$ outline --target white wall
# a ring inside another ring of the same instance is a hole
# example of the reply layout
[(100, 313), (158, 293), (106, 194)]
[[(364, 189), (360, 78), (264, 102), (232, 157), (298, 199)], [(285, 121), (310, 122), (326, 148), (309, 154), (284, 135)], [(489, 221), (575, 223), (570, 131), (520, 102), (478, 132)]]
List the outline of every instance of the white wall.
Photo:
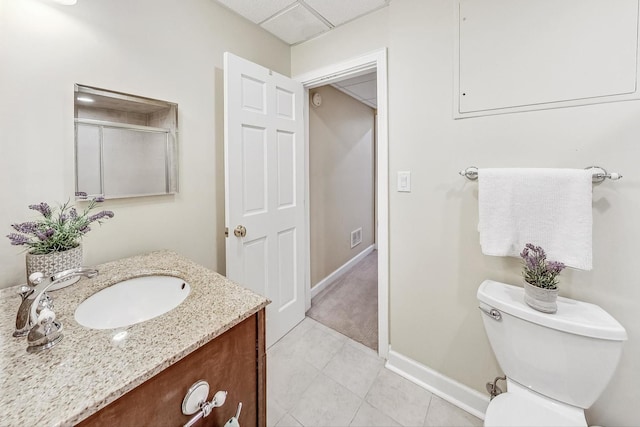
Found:
[[(374, 110), (331, 86), (324, 86), (310, 91), (322, 95), (322, 106), (309, 108), (309, 154), (311, 278), (312, 287), (374, 243)], [(362, 243), (351, 249), (350, 233), (357, 228), (362, 228)]]
[(521, 284), (519, 260), (482, 256), (478, 242), (477, 184), (457, 175), (457, 171), (472, 164), (483, 167), (583, 167), (596, 164), (624, 174), (623, 180), (594, 186), (594, 268), (592, 272), (570, 271), (562, 274), (561, 294), (601, 305), (626, 327), (629, 336), (617, 374), (603, 396), (586, 414), (591, 424), (632, 426), (640, 424), (637, 408), (637, 385), (640, 381), (640, 370), (634, 367), (640, 348), (640, 293), (635, 266), (636, 246), (640, 238), (640, 177), (636, 163), (640, 157), (640, 102), (623, 102), (458, 120), (453, 120), (453, 61), (455, 0), (393, 0), (387, 9), (341, 27), (324, 36), (292, 48), (292, 71), (295, 75), (385, 46), (389, 46), (389, 114), (390, 186), (393, 190), (397, 171), (412, 170), (412, 193), (390, 193), (390, 328), (392, 349), (484, 393), (484, 384), (500, 372), (486, 338), (475, 296), (478, 285), (486, 278)]
[[(85, 241), (85, 263), (90, 265), (151, 250), (172, 249), (214, 270), (224, 271), (223, 77), (223, 52), (227, 50), (287, 75), (290, 70), (290, 48), (261, 29), (210, 0), (105, 0), (99, 1), (81, 0), (74, 6), (61, 6), (47, 0), (0, 0), (0, 197), (0, 223), (7, 234), (11, 232), (10, 224), (34, 218), (26, 206), (42, 201), (63, 202), (74, 195), (74, 171), (73, 90), (77, 83), (179, 103), (180, 150), (180, 193), (175, 196), (140, 198), (105, 202), (104, 207), (115, 211), (115, 217), (89, 233)], [(15, 285), (24, 280), (24, 255), (6, 239), (0, 246), (0, 287)]]
[(311, 40), (291, 48), (291, 75), (293, 76), (350, 58), (374, 51), (388, 45), (388, 36), (387, 32), (389, 7), (385, 7), (352, 22), (347, 25), (340, 26)]

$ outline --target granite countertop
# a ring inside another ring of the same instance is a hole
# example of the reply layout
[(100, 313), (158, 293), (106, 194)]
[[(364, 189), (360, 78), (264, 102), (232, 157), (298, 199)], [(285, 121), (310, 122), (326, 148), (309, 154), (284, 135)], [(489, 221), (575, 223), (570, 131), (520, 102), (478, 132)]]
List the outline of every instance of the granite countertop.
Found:
[[(49, 350), (33, 354), (26, 353), (27, 338), (14, 338), (15, 317), (21, 301), (16, 287), (0, 290), (0, 426), (44, 425), (49, 426), (72, 425), (84, 419), (263, 308), (269, 303), (267, 299), (230, 281), (224, 277), (173, 252), (161, 251), (115, 261), (96, 266), (101, 273), (93, 279), (82, 278), (76, 284), (49, 293), (54, 299), (56, 319), (63, 324), (64, 339)], [(191, 292), (182, 304), (171, 311), (154, 319), (124, 328), (105, 330), (93, 330), (80, 326), (74, 319), (75, 308), (88, 297), (99, 290), (126, 279), (157, 274), (179, 277), (191, 285)], [(122, 340), (113, 337), (124, 330), (128, 332)]]

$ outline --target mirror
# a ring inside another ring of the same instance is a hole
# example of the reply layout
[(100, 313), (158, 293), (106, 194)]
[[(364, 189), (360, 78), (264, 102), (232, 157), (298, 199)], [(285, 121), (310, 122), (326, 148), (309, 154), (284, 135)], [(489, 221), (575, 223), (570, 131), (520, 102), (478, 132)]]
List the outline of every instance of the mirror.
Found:
[(76, 84), (74, 97), (76, 185), (76, 193), (86, 193), (87, 197), (119, 198), (171, 194), (178, 193), (178, 133), (177, 104), (159, 100), (147, 98)]

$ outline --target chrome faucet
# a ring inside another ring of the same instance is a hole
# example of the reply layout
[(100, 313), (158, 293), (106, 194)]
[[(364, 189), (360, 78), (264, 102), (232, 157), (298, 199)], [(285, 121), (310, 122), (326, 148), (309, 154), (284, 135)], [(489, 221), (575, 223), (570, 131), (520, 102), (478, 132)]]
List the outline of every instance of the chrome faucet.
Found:
[(55, 322), (55, 315), (52, 310), (52, 299), (44, 293), (52, 286), (62, 281), (78, 276), (84, 276), (90, 278), (97, 276), (98, 270), (90, 268), (81, 267), (63, 271), (48, 277), (39, 272), (34, 273), (29, 276), (29, 281), (32, 286), (24, 286), (20, 288), (19, 293), (22, 298), (22, 302), (19, 308), (16, 319), (16, 329), (12, 336), (17, 337), (28, 335), (28, 352), (40, 351), (51, 347), (62, 339), (62, 326), (59, 322)]

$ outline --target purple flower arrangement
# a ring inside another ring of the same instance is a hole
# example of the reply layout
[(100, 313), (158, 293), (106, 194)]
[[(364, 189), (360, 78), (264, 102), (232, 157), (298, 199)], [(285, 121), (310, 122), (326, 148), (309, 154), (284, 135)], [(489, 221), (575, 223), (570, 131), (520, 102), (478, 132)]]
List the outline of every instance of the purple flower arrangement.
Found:
[[(93, 198), (82, 213), (78, 213), (75, 207), (70, 206), (69, 202), (52, 209), (48, 204), (43, 202), (38, 204), (29, 205), (29, 209), (33, 210), (41, 214), (42, 218), (34, 221), (12, 224), (14, 232), (7, 235), (12, 245), (21, 246), (26, 246), (30, 254), (39, 255), (65, 251), (77, 247), (83, 236), (91, 230), (90, 224), (95, 223), (101, 224), (103, 220), (114, 217), (113, 211), (104, 210), (94, 214), (90, 214), (97, 204), (103, 201), (103, 198)], [(87, 197), (85, 193), (79, 193), (75, 195), (83, 199)]]
[(558, 281), (557, 277), (565, 267), (564, 263), (553, 261), (547, 261), (547, 257), (545, 252), (542, 247), (527, 243), (520, 255), (524, 263), (523, 275), (526, 282), (537, 287), (547, 289), (557, 289)]

